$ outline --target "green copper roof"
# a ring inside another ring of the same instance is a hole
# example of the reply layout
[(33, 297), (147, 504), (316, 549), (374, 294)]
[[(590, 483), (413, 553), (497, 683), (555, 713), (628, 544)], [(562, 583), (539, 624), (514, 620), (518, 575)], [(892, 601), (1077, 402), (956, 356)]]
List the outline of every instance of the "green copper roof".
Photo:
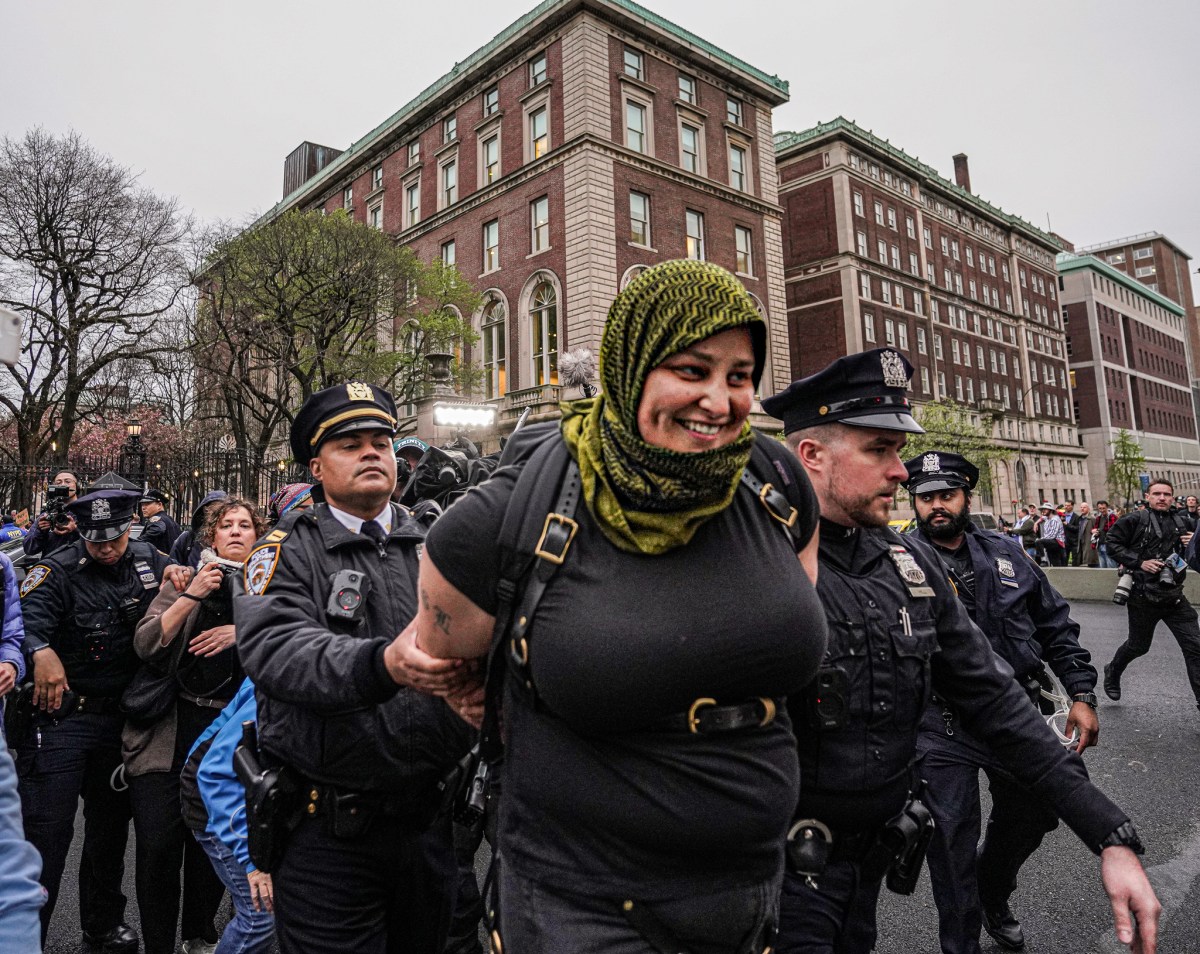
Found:
[(1062, 243), (1058, 238), (1038, 228), (1026, 220), (989, 203), (942, 176), (935, 168), (923, 162), (851, 121), (839, 116), (833, 120), (800, 132), (781, 131), (774, 134), (775, 151), (777, 156), (795, 147), (837, 132), (842, 132), (859, 139), (906, 166), (914, 173), (925, 177), (960, 201), (993, 218), (1025, 232), (1055, 249), (1062, 249)]
[(1185, 310), (1176, 302), (1150, 289), (1145, 285), (1093, 255), (1079, 255), (1063, 252), (1058, 254), (1056, 261), (1058, 273), (1063, 273), (1088, 268), (1099, 272), (1111, 280), (1126, 287), (1131, 291), (1154, 302), (1167, 311), (1180, 317), (1187, 317)]
[(729, 67), (746, 74), (776, 91), (782, 101), (789, 97), (789, 83), (776, 76), (771, 76), (683, 28), (630, 0), (545, 0), (501, 31), (489, 42), (455, 65), (451, 70), (435, 81), (391, 116), (347, 148), (340, 156), (261, 216), (258, 221), (265, 221), (295, 204), (301, 196), (319, 183), (327, 182), (361, 159), (364, 153), (376, 145), (383, 134), (402, 125), (402, 121), (427, 103), (545, 15), (559, 8), (565, 9), (575, 5), (612, 8), (641, 19), (671, 35), (674, 39), (709, 55)]

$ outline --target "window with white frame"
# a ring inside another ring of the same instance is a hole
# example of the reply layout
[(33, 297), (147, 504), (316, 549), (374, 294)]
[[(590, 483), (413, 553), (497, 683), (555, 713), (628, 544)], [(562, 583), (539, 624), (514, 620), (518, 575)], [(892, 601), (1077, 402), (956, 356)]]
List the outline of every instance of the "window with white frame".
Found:
[(863, 312), (864, 332), (864, 340), (874, 343), (876, 338), (874, 315), (868, 312)]
[(353, 210), (353, 186), (346, 186), (343, 191), (343, 207), (348, 210)]
[(865, 272), (859, 272), (860, 293), (860, 297), (867, 300), (871, 300), (871, 280), (869, 274)]
[(368, 208), (368, 224), (377, 230), (382, 230), (383, 226), (383, 212), (381, 203), (377, 203)]
[(648, 129), (647, 118), (648, 110), (646, 105), (631, 99), (625, 99), (625, 146), (639, 153), (648, 153)]
[(967, 244), (964, 248), (965, 257), (967, 265), (974, 268), (973, 249)]
[(704, 217), (702, 213), (691, 210), (686, 210), (685, 217), (686, 245), (686, 258), (694, 260), (705, 261), (705, 250)]
[(887, 223), (889, 228), (894, 231), (897, 231), (897, 216), (896, 209), (889, 206), (887, 209)]
[(955, 399), (960, 402), (962, 402), (964, 398), (963, 382), (960, 375), (954, 375), (955, 391)]
[(888, 260), (888, 254), (887, 243), (881, 239), (877, 241), (877, 255), (879, 262), (886, 265)]
[(729, 148), (730, 166), (730, 184), (734, 189), (744, 192), (749, 191), (749, 172), (748, 151), (745, 147), (731, 143)]
[(941, 251), (943, 255), (949, 255), (949, 240), (947, 236), (943, 235), (940, 238)]
[(498, 132), (481, 140), (480, 151), (481, 185), (486, 187), (500, 177), (500, 134)]
[(901, 267), (900, 260), (900, 251), (898, 246), (892, 245), (890, 248), (890, 259), (891, 267), (896, 270), (899, 271)]
[(937, 374), (938, 386), (938, 397), (945, 397), (947, 393), (945, 376), (944, 372), (939, 371)]
[(926, 262), (926, 280), (932, 285), (936, 283), (936, 270), (934, 264), (931, 262)]
[(882, 225), (884, 224), (884, 207), (881, 201), (874, 201), (874, 218), (877, 224)]
[(529, 83), (530, 87), (536, 86), (542, 82), (547, 78), (547, 60), (546, 53), (542, 52), (533, 58), (529, 64)]
[(383, 185), (383, 168), (381, 164), (372, 169), (372, 188), (373, 190), (381, 188)]
[(694, 106), (697, 102), (697, 82), (695, 78), (687, 74), (680, 73), (678, 77), (678, 92), (680, 101)]
[(954, 276), (955, 293), (961, 296), (963, 293), (963, 288), (962, 275), (959, 273), (955, 273)]
[(974, 403), (975, 399), (974, 379), (968, 377), (966, 380), (966, 398), (968, 403)]
[(420, 162), (420, 145), (419, 140), (414, 140), (408, 144), (408, 163), (410, 167)]
[(420, 210), (420, 181), (418, 179), (405, 186), (405, 227), (410, 228), (419, 223), (421, 217)]
[(901, 321), (898, 325), (898, 345), (900, 349), (907, 351), (909, 348), (908, 327), (906, 321)]
[(880, 291), (881, 299), (884, 304), (891, 305), (892, 303), (892, 287), (890, 282), (886, 281), (880, 281)]
[(963, 363), (965, 367), (972, 367), (972, 350), (969, 344), (966, 344), (963, 349)]
[(743, 126), (743, 104), (741, 100), (733, 97), (727, 97), (727, 121), (738, 126)]
[(644, 57), (643, 53), (629, 47), (625, 47), (624, 52), (624, 74), (638, 80), (645, 80)]
[(927, 347), (926, 332), (923, 327), (918, 326), (916, 330), (917, 352), (922, 355), (927, 354)]
[(456, 202), (458, 197), (457, 159), (450, 159), (441, 165), (441, 207), (444, 208)]
[(541, 106), (528, 113), (529, 153), (530, 160), (536, 160), (545, 154), (549, 148), (549, 111), (548, 106)]
[(441, 244), (441, 257), (442, 265), (449, 266), (456, 266), (456, 245), (454, 240), (449, 240)]
[(864, 202), (862, 194), (858, 192), (853, 192), (853, 200), (854, 214), (860, 217), (865, 217), (864, 206)]
[(753, 274), (752, 232), (749, 228), (741, 226), (735, 226), (735, 241), (736, 271), (741, 274), (749, 276)]
[(506, 351), (507, 341), (504, 302), (492, 296), (486, 301), (481, 318), (480, 336), (481, 353), (484, 376), (484, 398), (491, 399), (502, 397), (506, 392)]
[(920, 370), (921, 385), (922, 393), (929, 394), (930, 392), (930, 385), (929, 368), (922, 366)]
[(952, 339), (951, 344), (952, 360), (954, 364), (961, 364), (961, 346), (958, 339)]
[(953, 239), (951, 242), (951, 255), (957, 262), (960, 258), (959, 249), (959, 243), (957, 239)]
[(443, 120), (443, 142), (447, 143), (453, 140), (457, 137), (457, 120), (456, 116), (449, 116)]
[(494, 85), (485, 90), (483, 95), (482, 106), (482, 113), (484, 117), (494, 115), (499, 109), (499, 99), (498, 86)]
[(630, 241), (638, 245), (649, 247), (651, 243), (650, 220), (650, 197), (640, 192), (630, 191)]
[(1151, 258), (1153, 257), (1153, 251), (1152, 247), (1142, 247), (1134, 250), (1134, 254), (1133, 256), (1135, 260), (1139, 260)]
[(858, 255), (865, 258), (867, 255), (867, 234), (863, 231), (856, 231), (856, 250)]
[(685, 122), (681, 123), (680, 130), (681, 165), (684, 170), (696, 174), (700, 174), (701, 151), (700, 142), (700, 128)]
[(500, 267), (498, 250), (499, 246), (499, 226), (498, 219), (494, 219), (482, 225), (483, 273), (490, 272)]
[(534, 288), (529, 307), (530, 311), (533, 376), (534, 387), (558, 383), (558, 347), (557, 343), (558, 329), (557, 295), (552, 282), (543, 280)]
[(923, 238), (925, 247), (931, 250), (933, 249), (931, 228), (927, 226), (923, 226)]
[(915, 239), (916, 236), (915, 231), (915, 223), (914, 218), (910, 215), (906, 215), (906, 233), (909, 239)]
[(534, 200), (530, 205), (531, 227), (531, 253), (536, 253), (550, 248), (550, 230), (549, 201), (548, 196), (543, 196)]
[(919, 263), (917, 254), (914, 252), (909, 252), (909, 270), (912, 275), (917, 276), (919, 275)]
[(895, 322), (891, 319), (884, 319), (885, 344), (890, 347), (895, 347)]
[(923, 315), (924, 311), (923, 300), (923, 294), (919, 291), (914, 289), (912, 295), (913, 311), (918, 315)]

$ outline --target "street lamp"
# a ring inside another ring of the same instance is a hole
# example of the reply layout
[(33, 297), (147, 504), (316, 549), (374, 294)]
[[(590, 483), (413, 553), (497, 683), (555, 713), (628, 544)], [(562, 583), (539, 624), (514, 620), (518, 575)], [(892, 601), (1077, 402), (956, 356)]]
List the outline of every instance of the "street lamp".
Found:
[(137, 418), (131, 418), (126, 425), (127, 439), (125, 447), (127, 477), (145, 490), (145, 481), (146, 455), (141, 442), (142, 425)]

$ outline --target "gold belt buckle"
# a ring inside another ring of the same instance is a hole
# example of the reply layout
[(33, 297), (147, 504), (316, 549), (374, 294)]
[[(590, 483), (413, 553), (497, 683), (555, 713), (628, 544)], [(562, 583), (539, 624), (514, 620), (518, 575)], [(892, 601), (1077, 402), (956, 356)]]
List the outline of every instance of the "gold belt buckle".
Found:
[(768, 697), (758, 697), (764, 708), (764, 716), (758, 726), (765, 727), (773, 722), (777, 713), (777, 708), (774, 700)]
[(693, 734), (699, 734), (699, 728), (698, 711), (705, 706), (716, 707), (716, 700), (712, 698), (697, 698), (692, 704), (688, 711), (687, 720), (689, 732)]

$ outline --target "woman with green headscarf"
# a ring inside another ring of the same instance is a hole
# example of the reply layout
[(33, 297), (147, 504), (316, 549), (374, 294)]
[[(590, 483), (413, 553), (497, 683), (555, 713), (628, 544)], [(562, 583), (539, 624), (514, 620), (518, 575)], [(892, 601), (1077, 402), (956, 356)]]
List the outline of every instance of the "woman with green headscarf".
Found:
[(509, 670), (503, 707), (505, 759), (496, 848), (501, 858), (499, 930), (506, 954), (552, 951), (760, 954), (772, 939), (787, 828), (800, 786), (792, 724), (782, 699), (812, 679), (826, 643), (823, 616), (814, 592), (817, 504), (799, 462), (776, 451), (772, 483), (788, 487), (799, 530), (788, 533), (743, 481), (757, 439), (747, 422), (765, 359), (766, 329), (747, 293), (730, 273), (712, 264), (677, 260), (647, 270), (618, 295), (610, 310), (600, 350), (601, 396), (564, 404), (560, 433), (536, 427), (517, 434), (495, 476), (459, 501), (431, 530), (420, 570), (421, 605), (407, 652), (463, 661), (486, 656), (493, 633), (502, 556), (496, 543), (523, 467), (548, 442), (563, 441), (578, 472), (577, 530), (533, 613), (526, 669), (519, 680)]

